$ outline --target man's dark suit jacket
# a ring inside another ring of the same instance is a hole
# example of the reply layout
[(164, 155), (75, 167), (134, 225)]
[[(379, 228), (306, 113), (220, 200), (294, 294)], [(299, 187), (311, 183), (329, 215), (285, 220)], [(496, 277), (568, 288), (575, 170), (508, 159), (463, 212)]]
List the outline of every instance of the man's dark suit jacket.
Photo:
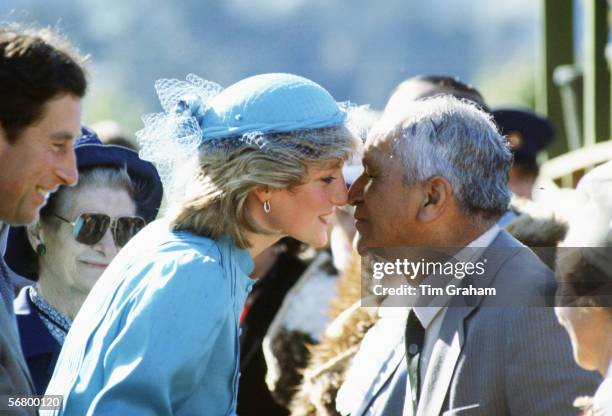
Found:
[[(0, 298), (0, 398), (4, 403), (0, 404), (3, 408), (6, 404), (7, 396), (24, 395), (34, 395), (34, 388), (28, 373), (28, 369), (21, 350), (12, 302), (5, 303), (3, 299), (11, 297), (6, 294)], [(4, 279), (2, 284), (8, 291), (12, 290), (12, 273), (4, 261), (4, 256), (8, 227), (0, 223), (0, 260), (2, 269), (9, 275), (0, 272), (0, 279)], [(26, 415), (37, 414), (34, 410), (26, 408), (17, 408), (12, 411), (0, 410), (1, 415)]]

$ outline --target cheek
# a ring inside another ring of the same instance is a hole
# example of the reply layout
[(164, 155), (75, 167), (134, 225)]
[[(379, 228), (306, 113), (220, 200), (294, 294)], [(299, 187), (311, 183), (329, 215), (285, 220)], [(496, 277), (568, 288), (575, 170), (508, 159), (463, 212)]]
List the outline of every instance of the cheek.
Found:
[(577, 362), (581, 367), (589, 369), (593, 367), (592, 353), (592, 346), (590, 342), (589, 338), (584, 336), (584, 330), (577, 328), (572, 328), (572, 333), (571, 337), (574, 348), (574, 354)]
[(297, 217), (303, 215), (311, 217), (315, 217), (323, 214), (332, 213), (333, 207), (330, 202), (332, 189), (330, 187), (329, 191), (325, 190), (318, 190), (298, 195), (291, 202), (292, 210)]
[(46, 239), (47, 251), (54, 259), (57, 264), (60, 264), (64, 267), (69, 264), (73, 264), (76, 257), (82, 250), (82, 244), (75, 241), (70, 230), (62, 225), (57, 231), (49, 235), (54, 237)]
[(303, 198), (294, 202), (290, 208), (290, 212), (287, 218), (295, 228), (295, 226), (306, 229), (313, 226), (313, 222), (318, 221), (318, 217), (322, 212), (322, 202), (315, 198)]
[(584, 320), (573, 315), (578, 312), (565, 310), (560, 315), (562, 324), (568, 333), (573, 347), (576, 360), (580, 365), (586, 368), (592, 367), (592, 354), (597, 345), (593, 345), (596, 338), (597, 340), (596, 334), (593, 334), (591, 326)]

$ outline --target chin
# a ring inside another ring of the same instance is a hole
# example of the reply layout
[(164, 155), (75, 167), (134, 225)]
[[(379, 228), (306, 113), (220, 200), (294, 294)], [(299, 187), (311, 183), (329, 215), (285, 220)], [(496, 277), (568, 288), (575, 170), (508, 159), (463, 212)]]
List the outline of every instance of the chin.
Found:
[(316, 248), (320, 248), (325, 247), (328, 243), (328, 239), (326, 234), (324, 237), (325, 238), (320, 238), (312, 239), (312, 241), (306, 242)]
[(363, 235), (358, 232), (357, 232), (353, 240), (353, 247), (358, 253), (359, 254), (363, 256), (367, 250), (367, 246), (364, 238)]
[(597, 370), (597, 366), (591, 356), (587, 354), (580, 348), (575, 350), (574, 358), (577, 364), (582, 368), (589, 371)]
[(81, 275), (81, 279), (79, 279), (82, 287), (88, 289), (86, 290), (91, 290), (91, 289), (103, 273), (103, 271), (93, 270), (90, 270), (92, 269), (84, 271)]
[(39, 213), (40, 207), (39, 207), (27, 212), (20, 212), (16, 214), (14, 218), (9, 218), (7, 222), (12, 225), (26, 225), (38, 220), (39, 220)]
[(328, 243), (328, 235), (326, 229), (317, 233), (312, 233), (309, 235), (303, 237), (305, 238), (295, 238), (303, 242), (316, 248), (325, 247)]

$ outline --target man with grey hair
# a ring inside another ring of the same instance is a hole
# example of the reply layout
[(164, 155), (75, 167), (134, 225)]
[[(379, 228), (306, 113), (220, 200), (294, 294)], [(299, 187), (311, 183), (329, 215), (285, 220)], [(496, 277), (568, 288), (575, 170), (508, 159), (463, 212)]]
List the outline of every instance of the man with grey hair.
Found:
[[(386, 112), (368, 136), (363, 159), (364, 171), (349, 190), (349, 201), (356, 207), (357, 249), (363, 256), (379, 248), (400, 247), (450, 249), (455, 260), (484, 261), (487, 271), (481, 276), (463, 279), (462, 283), (475, 289), (469, 296), (447, 292), (431, 303), (419, 288), (433, 284), (438, 275), (423, 273), (413, 276), (409, 282), (417, 294), (408, 308), (379, 308), (380, 319), (367, 333), (336, 398), (337, 410), (344, 415), (414, 415), (425, 416), (442, 414), (497, 415), (574, 415), (573, 398), (593, 391), (600, 377), (577, 368), (573, 360), (569, 339), (556, 321), (550, 300), (554, 292), (554, 275), (532, 252), (495, 224), (511, 201), (507, 183), (512, 157), (506, 143), (487, 114), (469, 102), (445, 95), (407, 104), (404, 112)], [(483, 295), (483, 289), (495, 289), (499, 297)]]

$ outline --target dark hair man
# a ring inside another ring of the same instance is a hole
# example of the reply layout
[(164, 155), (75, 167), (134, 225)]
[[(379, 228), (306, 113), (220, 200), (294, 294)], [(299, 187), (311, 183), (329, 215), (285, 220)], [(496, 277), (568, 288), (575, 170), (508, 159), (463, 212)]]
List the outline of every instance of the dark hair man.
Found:
[(5, 264), (3, 257), (9, 225), (30, 223), (37, 217), (39, 209), (45, 204), (47, 197), (61, 185), (74, 186), (78, 178), (72, 144), (80, 130), (81, 114), (81, 100), (85, 93), (87, 84), (83, 63), (84, 59), (62, 38), (49, 29), (25, 29), (16, 25), (0, 26), (0, 127), (0, 292), (2, 303), (0, 307), (0, 414), (29, 414), (35, 412), (34, 408), (18, 407), (8, 407), (8, 398), (33, 394), (33, 388), (21, 350), (16, 330), (13, 303), (12, 273)]

